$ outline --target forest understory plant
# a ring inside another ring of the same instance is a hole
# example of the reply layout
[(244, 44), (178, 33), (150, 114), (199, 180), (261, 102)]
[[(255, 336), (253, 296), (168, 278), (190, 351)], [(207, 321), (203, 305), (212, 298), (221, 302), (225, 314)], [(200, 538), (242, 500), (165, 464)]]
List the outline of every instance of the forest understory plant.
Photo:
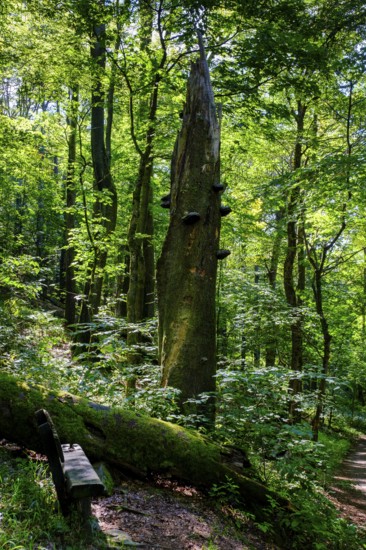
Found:
[(15, 459), (4, 449), (0, 449), (0, 480), (2, 489), (0, 499), (0, 547), (27, 550), (43, 550), (47, 548), (67, 548), (71, 550), (88, 549), (93, 542), (96, 547), (103, 547), (97, 531), (92, 539), (80, 530), (77, 518), (71, 518), (68, 522), (57, 510), (55, 491), (46, 463), (30, 457)]
[[(335, 469), (349, 448), (348, 439), (357, 433), (350, 429), (346, 432), (321, 431), (320, 441), (316, 443), (311, 440), (311, 426), (305, 422), (301, 425), (292, 425), (287, 422), (287, 396), (284, 400), (282, 388), (287, 386), (288, 380), (284, 369), (271, 369), (249, 372), (227, 369), (219, 372), (218, 383), (220, 390), (217, 395), (218, 411), (216, 430), (206, 434), (227, 445), (245, 449), (258, 478), (293, 501), (297, 511), (291, 518), (283, 518), (283, 529), (293, 530), (292, 548), (299, 548), (315, 539), (320, 548), (326, 548), (326, 541), (349, 540), (350, 549), (355, 540), (361, 541), (354, 527), (337, 519), (336, 512), (322, 495)], [(12, 369), (12, 373), (21, 378), (46, 382), (54, 387), (85, 395), (98, 402), (111, 405), (120, 403), (123, 372), (111, 358), (107, 368), (103, 368), (103, 360), (98, 367), (94, 361), (88, 365), (73, 363), (69, 354), (67, 364), (62, 362), (55, 351), (65, 348), (65, 341), (58, 321), (40, 312), (38, 316), (24, 309), (22, 329), (29, 332), (28, 347), (13, 349), (15, 364), (23, 365), (22, 369)], [(131, 407), (142, 412), (191, 427), (195, 426), (193, 419), (178, 414), (173, 389), (159, 392), (159, 367), (147, 362), (139, 374), (141, 386)], [(212, 489), (215, 496), (230, 503), (234, 510), (237, 505), (235, 485), (229, 479), (226, 485), (218, 485)], [(119, 332), (109, 318), (108, 324), (110, 331), (106, 330), (106, 324), (99, 327), (100, 333), (106, 340), (104, 344), (106, 350)], [(42, 362), (39, 353), (40, 333), (51, 346), (45, 347)], [(270, 533), (275, 526), (268, 522), (258, 527)], [(304, 504), (304, 515), (308, 518), (305, 530), (300, 519)], [(30, 360), (29, 348), (35, 348)], [(28, 358), (22, 363), (23, 353)], [(335, 414), (334, 427), (338, 427)], [(124, 405), (130, 407), (128, 399)]]

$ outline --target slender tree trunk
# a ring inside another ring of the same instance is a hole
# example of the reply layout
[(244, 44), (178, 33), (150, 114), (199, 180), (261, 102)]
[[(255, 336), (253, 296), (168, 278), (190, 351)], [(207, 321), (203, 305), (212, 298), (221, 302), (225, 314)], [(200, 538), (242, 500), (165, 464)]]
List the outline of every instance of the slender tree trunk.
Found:
[(364, 262), (363, 274), (362, 283), (362, 289), (363, 289), (362, 293), (361, 312), (362, 317), (361, 336), (362, 343), (365, 344), (366, 338), (366, 248), (364, 248), (363, 252), (364, 258), (363, 262)]
[(127, 248), (126, 246), (120, 248), (118, 261), (119, 265), (124, 265), (124, 271), (119, 273), (116, 280), (116, 302), (115, 313), (116, 317), (123, 318), (127, 317), (127, 294), (129, 286), (129, 254), (126, 252)]
[[(328, 321), (325, 315), (323, 303), (323, 292), (322, 282), (325, 274), (338, 266), (336, 261), (332, 268), (326, 268), (326, 261), (333, 248), (341, 237), (346, 227), (346, 219), (345, 215), (347, 208), (347, 203), (352, 197), (350, 176), (351, 178), (350, 165), (348, 163), (346, 171), (347, 199), (344, 203), (342, 209), (342, 221), (338, 231), (332, 239), (326, 244), (322, 244), (321, 249), (317, 251), (316, 247), (311, 247), (305, 237), (305, 242), (309, 260), (313, 269), (313, 292), (317, 311), (320, 321), (323, 338), (323, 352), (321, 376), (318, 387), (318, 396), (316, 409), (312, 424), (313, 432), (313, 440), (317, 441), (324, 408), (324, 400), (326, 389), (326, 378), (329, 373), (332, 336), (329, 331)], [(346, 153), (349, 161), (351, 159), (353, 147), (351, 140), (351, 132), (353, 101), (353, 95), (354, 83), (350, 80), (349, 85), (348, 108), (346, 123), (346, 135), (347, 149)]]
[[(316, 309), (320, 321), (323, 340), (323, 351), (321, 375), (317, 391), (317, 402), (315, 414), (312, 422), (313, 434), (313, 440), (317, 441), (324, 408), (324, 400), (326, 388), (326, 379), (329, 372), (331, 345), (332, 338), (330, 333), (327, 319), (325, 315), (323, 301), (323, 288), (322, 284), (325, 273), (327, 257), (341, 236), (346, 227), (346, 222), (344, 218), (338, 232), (333, 239), (326, 244), (322, 246), (321, 251), (317, 251), (315, 247), (310, 247), (305, 235), (305, 241), (308, 257), (314, 272), (312, 286)], [(334, 270), (337, 264), (333, 265)], [(345, 210), (345, 204), (342, 210)]]
[[(153, 233), (153, 221), (151, 209), (152, 201), (152, 194), (151, 181), (153, 165), (152, 149), (153, 139), (153, 129), (149, 132), (147, 148), (140, 161), (140, 170), (137, 184), (135, 188), (133, 200), (133, 212), (128, 235), (129, 261), (129, 270), (127, 298), (127, 322), (136, 325), (153, 316), (154, 312), (154, 278), (155, 273), (154, 250), (152, 241)], [(130, 349), (129, 354), (129, 365), (139, 365), (142, 360), (141, 355), (138, 350), (138, 346), (142, 338), (141, 332), (135, 327), (127, 333), (127, 343)], [(135, 388), (136, 376), (131, 376), (128, 381), (127, 388), (129, 392)]]
[[(142, 149), (138, 144), (134, 126), (134, 106), (132, 100), (132, 89), (126, 74), (126, 79), (131, 93), (130, 102), (131, 132), (135, 146), (140, 158), (138, 175), (133, 197), (132, 212), (128, 236), (129, 262), (129, 285), (127, 295), (127, 321), (133, 323), (137, 323), (154, 316), (155, 266), (154, 246), (152, 241), (154, 230), (152, 211), (153, 198), (152, 181), (154, 155), (153, 151), (160, 80), (162, 71), (166, 61), (165, 51), (153, 76), (152, 88), (148, 104), (141, 103), (138, 116), (142, 120), (147, 119), (147, 129)], [(138, 36), (142, 53), (149, 56), (152, 43), (154, 12), (151, 5), (139, 0), (139, 11), (140, 23)], [(135, 329), (128, 336), (128, 343), (133, 345), (138, 342), (140, 336)]]
[[(94, 63), (95, 72), (93, 76), (94, 84), (92, 91), (91, 126), (91, 147), (93, 166), (95, 200), (93, 210), (93, 238), (94, 260), (89, 269), (90, 274), (85, 286), (84, 293), (85, 298), (83, 302), (79, 321), (87, 324), (98, 311), (101, 301), (104, 272), (108, 256), (107, 246), (109, 238), (115, 229), (117, 217), (117, 194), (110, 170), (110, 150), (107, 151), (105, 141), (105, 98), (103, 78), (105, 74), (105, 24), (94, 26), (94, 38), (91, 48), (91, 58)], [(110, 110), (113, 105), (108, 105)], [(90, 334), (85, 335), (90, 339)], [(108, 101), (112, 101), (111, 96)]]
[(318, 441), (319, 431), (323, 413), (325, 392), (326, 388), (326, 378), (329, 372), (329, 368), (331, 345), (331, 337), (327, 320), (324, 313), (323, 305), (322, 282), (322, 269), (316, 269), (314, 275), (313, 285), (313, 290), (317, 313), (318, 313), (320, 320), (323, 339), (323, 347), (322, 370), (318, 388), (318, 399), (315, 414), (312, 422), (313, 436), (313, 441)]
[[(220, 146), (220, 129), (215, 107), (207, 64), (202, 46), (200, 60), (192, 64), (183, 116), (183, 125), (176, 142), (172, 161), (170, 223), (157, 269), (159, 317), (159, 342), (160, 358), (163, 369), (162, 384), (180, 389), (180, 406), (188, 411), (193, 409), (188, 405), (184, 405), (188, 399), (196, 397), (203, 392), (215, 391), (216, 353), (216, 288), (217, 260), (220, 226), (220, 196), (213, 186), (219, 182)], [(204, 407), (204, 413), (212, 418), (215, 412)]]
[[(317, 441), (323, 413), (325, 392), (326, 390), (326, 378), (329, 372), (331, 345), (332, 338), (330, 333), (327, 319), (325, 315), (323, 303), (323, 290), (322, 283), (325, 272), (325, 266), (328, 255), (341, 236), (346, 227), (346, 222), (344, 218), (338, 232), (332, 240), (322, 247), (320, 255), (315, 248), (310, 247), (306, 239), (305, 240), (309, 260), (313, 268), (314, 273), (312, 286), (316, 309), (318, 315), (320, 320), (321, 328), (323, 339), (323, 353), (321, 375), (318, 387), (318, 392), (316, 410), (312, 423), (313, 433), (313, 440)], [(343, 208), (345, 211), (346, 204)]]
[(152, 196), (151, 180), (153, 165), (152, 149), (153, 133), (151, 129), (147, 147), (143, 156), (140, 161), (140, 167), (139, 174), (133, 197), (133, 212), (128, 237), (130, 274), (129, 279), (129, 287), (127, 295), (127, 322), (136, 323), (153, 316), (154, 308), (154, 262), (154, 252), (152, 242), (153, 221), (151, 212)]
[(76, 304), (75, 300), (76, 294), (76, 286), (74, 270), (75, 252), (74, 246), (71, 244), (72, 232), (75, 226), (75, 215), (74, 210), (76, 202), (75, 175), (76, 151), (77, 133), (79, 92), (76, 86), (70, 93), (71, 106), (70, 107), (70, 114), (68, 118), (68, 124), (70, 129), (68, 145), (68, 162), (66, 188), (66, 205), (65, 222), (66, 246), (64, 259), (65, 267), (65, 273), (64, 277), (65, 285), (65, 316), (66, 326), (74, 325), (76, 318)]
[[(105, 144), (105, 112), (103, 83), (102, 79), (105, 72), (105, 25), (96, 26), (94, 32), (96, 40), (91, 50), (91, 55), (101, 73), (97, 79), (92, 93), (91, 130), (91, 143), (94, 177), (94, 188), (97, 194), (97, 198), (94, 205), (94, 220), (99, 222), (105, 230), (107, 241), (110, 234), (115, 230), (117, 215), (117, 195), (110, 169), (110, 136), (109, 140), (109, 151), (107, 152)], [(107, 259), (106, 243), (103, 243), (98, 253), (96, 270), (95, 287), (92, 297), (93, 313), (97, 313), (101, 299), (103, 279), (103, 273)], [(110, 117), (113, 107), (113, 98), (110, 93), (108, 110)], [(114, 89), (114, 81), (110, 84)]]
[(227, 319), (227, 312), (225, 306), (222, 302), (221, 298), (222, 276), (223, 275), (222, 264), (220, 266), (218, 278), (217, 299), (217, 305), (218, 303), (217, 312), (217, 349), (218, 355), (223, 357), (227, 357), (228, 353), (228, 342)]
[[(281, 228), (281, 224), (284, 217), (284, 211), (281, 209), (275, 213), (276, 223), (276, 233), (273, 244), (269, 268), (267, 274), (269, 286), (274, 293), (276, 289), (277, 275), (282, 241), (283, 237)], [(265, 348), (265, 363), (266, 367), (274, 366), (276, 361), (277, 339), (277, 327), (275, 323), (273, 323), (269, 330)], [(269, 315), (272, 315), (273, 308), (270, 304), (269, 309)]]
[[(140, 118), (147, 117), (148, 125), (143, 146), (139, 146), (135, 133), (134, 122), (134, 114), (132, 98), (132, 87), (126, 74), (125, 76), (130, 92), (131, 135), (140, 158), (138, 176), (133, 196), (132, 212), (128, 235), (129, 265), (129, 270), (127, 300), (127, 319), (128, 323), (138, 324), (149, 318), (153, 317), (155, 309), (155, 256), (153, 240), (154, 226), (152, 213), (153, 197), (152, 180), (154, 156), (154, 142), (156, 130), (156, 119), (158, 104), (159, 88), (163, 70), (166, 62), (166, 50), (163, 46), (163, 54), (153, 75), (152, 89), (148, 107), (142, 105), (140, 109)], [(151, 5), (140, 1), (139, 5), (140, 23), (139, 35), (141, 51), (145, 54), (151, 56), (153, 29), (153, 11)], [(137, 350), (141, 339), (141, 333), (135, 329), (128, 331), (127, 343), (130, 347), (129, 361), (131, 365), (137, 365), (141, 363), (141, 356)], [(158, 6), (158, 29), (161, 45), (164, 46), (160, 24), (160, 12), (162, 5)], [(128, 383), (128, 391), (133, 390), (136, 382), (135, 377), (131, 377)]]
[[(299, 226), (301, 202), (301, 194), (299, 185), (295, 185), (292, 189), (289, 197), (287, 215), (288, 215), (287, 230), (287, 250), (284, 267), (284, 286), (287, 303), (294, 312), (295, 319), (291, 325), (291, 368), (293, 374), (289, 384), (289, 388), (292, 398), (289, 405), (289, 412), (290, 420), (295, 421), (299, 420), (299, 415), (296, 404), (296, 395), (301, 392), (301, 380), (298, 374), (302, 371), (303, 355), (302, 315), (299, 309), (301, 305), (301, 300), (298, 293), (304, 279), (303, 271), (304, 267), (301, 263), (301, 250), (303, 247), (303, 243), (301, 235), (302, 230)], [(302, 146), (306, 108), (301, 101), (298, 101), (296, 118), (297, 128), (297, 132), (294, 155), (294, 170), (300, 169), (302, 163), (303, 150)], [(298, 284), (296, 289), (295, 280), (295, 272), (296, 258), (300, 249), (300, 256), (298, 256)]]
[[(255, 368), (259, 368), (260, 366), (261, 353), (260, 342), (257, 342), (257, 344), (255, 348), (253, 353), (254, 365)], [(260, 279), (259, 270), (259, 266), (255, 264), (255, 270), (254, 281), (255, 285), (259, 285)], [(259, 334), (261, 325), (261, 321), (260, 316), (257, 309), (256, 316), (257, 334)], [(257, 307), (258, 309), (258, 296), (259, 292), (257, 290), (255, 300), (257, 303)]]

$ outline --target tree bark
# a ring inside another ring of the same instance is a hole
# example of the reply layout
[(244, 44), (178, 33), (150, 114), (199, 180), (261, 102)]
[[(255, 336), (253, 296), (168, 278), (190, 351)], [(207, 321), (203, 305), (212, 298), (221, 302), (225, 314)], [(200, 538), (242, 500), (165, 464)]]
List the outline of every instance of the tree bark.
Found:
[(220, 195), (212, 186), (219, 182), (219, 169), (220, 129), (211, 86), (207, 63), (202, 49), (200, 60), (192, 64), (188, 85), (186, 102), (183, 113), (183, 124), (175, 145), (171, 171), (171, 190), (170, 223), (157, 269), (158, 304), (159, 312), (159, 346), (160, 358), (163, 369), (162, 383), (181, 390), (180, 405), (203, 392), (215, 391), (216, 353), (216, 297), (217, 253), (219, 244), (220, 222)]
[[(160, 23), (162, 4), (157, 9), (157, 22), (162, 54), (158, 63), (154, 60), (153, 66), (155, 67), (152, 77), (152, 85), (148, 105), (140, 104), (140, 120), (147, 119), (147, 128), (143, 145), (139, 145), (135, 132), (134, 117), (133, 90), (126, 72), (124, 76), (130, 92), (130, 103), (131, 133), (135, 147), (140, 157), (138, 175), (133, 197), (131, 220), (128, 233), (129, 269), (127, 300), (127, 323), (139, 323), (154, 316), (155, 308), (155, 254), (153, 241), (154, 225), (152, 212), (153, 198), (152, 180), (154, 156), (154, 145), (156, 130), (156, 119), (158, 104), (159, 88), (167, 57)], [(139, 36), (141, 52), (150, 57), (152, 49), (154, 26), (154, 11), (149, 3), (139, 1), (139, 15), (140, 19)], [(141, 333), (134, 328), (127, 334), (127, 343), (131, 350), (129, 354), (129, 364), (136, 365), (141, 363), (142, 357), (136, 350), (138, 345), (141, 341)], [(128, 391), (135, 389), (136, 380), (133, 376), (128, 382)]]
[(93, 403), (63, 392), (52, 392), (41, 386), (30, 386), (6, 374), (0, 374), (0, 436), (37, 451), (42, 451), (34, 414), (37, 409), (44, 408), (50, 413), (62, 443), (79, 443), (91, 460), (102, 460), (129, 473), (147, 478), (151, 474), (168, 475), (185, 482), (191, 483), (202, 489), (209, 489), (214, 484), (226, 483), (229, 477), (238, 487), (243, 502), (261, 518), (272, 498), (281, 506), (287, 507), (289, 503), (260, 483), (246, 476), (242, 465), (238, 464), (238, 454), (243, 458), (237, 450), (221, 448), (199, 434), (176, 425), (119, 408), (111, 408)]
[(71, 244), (72, 232), (75, 227), (75, 214), (74, 210), (76, 202), (75, 174), (76, 152), (77, 126), (79, 91), (77, 85), (70, 93), (70, 114), (68, 118), (68, 123), (70, 130), (68, 145), (68, 163), (66, 189), (66, 207), (65, 220), (66, 246), (64, 262), (65, 262), (65, 316), (66, 326), (74, 325), (76, 318), (76, 305), (75, 301), (76, 295), (76, 286), (74, 270), (75, 252), (74, 246)]
[[(284, 209), (282, 208), (275, 212), (276, 228), (276, 232), (273, 244), (269, 267), (267, 273), (268, 282), (271, 289), (274, 293), (276, 289), (277, 275), (282, 242), (283, 238), (281, 225), (284, 217)], [(275, 365), (277, 350), (277, 343), (278, 339), (277, 334), (278, 330), (275, 322), (269, 327), (265, 347), (265, 366), (270, 367)], [(269, 309), (270, 315), (273, 310), (273, 306), (270, 304)]]
[[(256, 339), (256, 344), (253, 351), (253, 358), (254, 368), (257, 369), (260, 367), (261, 358), (261, 354), (260, 339)], [(254, 310), (256, 311), (255, 316), (255, 324), (259, 335), (260, 333), (261, 321), (258, 304), (259, 300), (259, 291), (255, 291), (255, 295)], [(254, 284), (259, 286), (260, 278), (259, 265), (254, 265)]]
[(221, 298), (222, 278), (223, 280), (222, 273), (223, 273), (222, 264), (219, 270), (218, 279), (218, 284), (216, 300), (217, 300), (217, 330), (216, 328), (217, 336), (217, 355), (223, 357), (227, 357), (228, 353), (228, 333), (227, 312), (225, 306)]
[[(94, 258), (93, 263), (90, 267), (90, 274), (85, 286), (84, 293), (85, 297), (82, 306), (80, 317), (80, 323), (89, 323), (94, 315), (98, 312), (101, 300), (104, 271), (107, 261), (108, 239), (115, 229), (117, 217), (117, 194), (110, 170), (110, 136), (107, 136), (109, 150), (107, 151), (105, 141), (105, 97), (103, 79), (105, 72), (105, 24), (94, 25), (94, 38), (91, 48), (91, 58), (94, 63), (95, 74), (93, 75), (94, 85), (92, 90), (91, 127), (91, 147), (94, 177), (93, 187), (95, 194), (95, 200), (93, 210), (93, 223), (95, 227), (92, 236), (93, 240)], [(112, 103), (109, 107), (109, 118), (111, 115)], [(86, 331), (87, 339), (91, 337)], [(114, 87), (113, 80), (110, 85)], [(112, 101), (111, 96), (108, 101)]]
[[(347, 203), (352, 197), (350, 177), (351, 176), (349, 164), (346, 170), (347, 198), (342, 207), (342, 220), (338, 231), (332, 239), (325, 244), (323, 242), (320, 247), (315, 245), (311, 246), (304, 233), (304, 243), (306, 247), (308, 258), (313, 269), (313, 279), (312, 286), (316, 309), (320, 322), (323, 339), (323, 351), (321, 376), (318, 387), (317, 403), (314, 417), (312, 422), (313, 436), (313, 441), (318, 441), (319, 431), (324, 410), (324, 401), (326, 389), (326, 377), (328, 376), (330, 367), (331, 345), (332, 335), (330, 334), (328, 321), (325, 314), (323, 299), (323, 279), (326, 274), (337, 268), (338, 262), (334, 262), (331, 268), (327, 262), (328, 258), (337, 242), (338, 242), (346, 228), (346, 219)], [(350, 160), (352, 155), (353, 147), (351, 140), (351, 132), (354, 82), (350, 81), (349, 85), (348, 108), (346, 123), (346, 130), (347, 152), (348, 160)]]
[(136, 323), (153, 316), (154, 310), (154, 252), (152, 243), (153, 231), (153, 222), (151, 210), (152, 196), (151, 179), (153, 166), (152, 145), (154, 132), (151, 127), (151, 135), (145, 151), (140, 160), (139, 174), (133, 197), (133, 212), (128, 235), (129, 261), (130, 270), (129, 281), (129, 287), (127, 295), (127, 320), (131, 323)]
[[(301, 203), (301, 198), (299, 185), (295, 185), (290, 193), (288, 204), (287, 241), (287, 250), (284, 267), (284, 286), (287, 303), (295, 312), (295, 319), (291, 325), (291, 368), (293, 375), (289, 384), (289, 389), (293, 398), (290, 400), (289, 409), (289, 416), (291, 421), (296, 421), (300, 420), (300, 416), (297, 410), (296, 401), (296, 394), (301, 393), (301, 380), (298, 374), (302, 371), (303, 363), (303, 338), (302, 329), (303, 321), (301, 313), (299, 310), (301, 306), (301, 293), (304, 289), (302, 287), (305, 282), (304, 271), (305, 268), (302, 256), (304, 247), (303, 240), (302, 217), (300, 213)], [(295, 115), (297, 127), (296, 140), (294, 154), (294, 171), (302, 167), (304, 121), (307, 108), (300, 100), (297, 104), (297, 112)], [(297, 257), (298, 274), (297, 289), (295, 283), (295, 275), (296, 255)]]
[(312, 422), (313, 438), (314, 441), (318, 441), (319, 430), (323, 412), (326, 386), (326, 378), (329, 372), (329, 368), (331, 347), (331, 335), (329, 331), (329, 326), (324, 312), (323, 305), (322, 280), (323, 269), (315, 269), (313, 284), (313, 290), (316, 307), (316, 310), (319, 316), (323, 338), (323, 346), (322, 369), (318, 390), (318, 399), (315, 414)]

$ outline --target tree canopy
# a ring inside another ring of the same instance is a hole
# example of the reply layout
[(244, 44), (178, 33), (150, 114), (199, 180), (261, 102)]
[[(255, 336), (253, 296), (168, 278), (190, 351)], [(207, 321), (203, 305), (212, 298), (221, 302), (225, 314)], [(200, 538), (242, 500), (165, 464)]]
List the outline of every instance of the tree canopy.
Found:
[[(0, 369), (22, 379), (81, 394), (104, 404), (126, 407), (211, 433), (223, 443), (249, 447), (261, 465), (279, 456), (304, 455), (317, 447), (326, 429), (364, 422), (366, 382), (366, 316), (365, 137), (366, 67), (365, 62), (366, 6), (358, 0), (201, 1), (189, 0), (11, 0), (0, 7)], [(287, 462), (287, 476), (299, 487), (303, 482)], [(45, 315), (48, 309), (63, 319), (62, 326)], [(70, 346), (71, 355), (59, 355), (62, 346)], [(200, 103), (192, 90), (202, 84)]]

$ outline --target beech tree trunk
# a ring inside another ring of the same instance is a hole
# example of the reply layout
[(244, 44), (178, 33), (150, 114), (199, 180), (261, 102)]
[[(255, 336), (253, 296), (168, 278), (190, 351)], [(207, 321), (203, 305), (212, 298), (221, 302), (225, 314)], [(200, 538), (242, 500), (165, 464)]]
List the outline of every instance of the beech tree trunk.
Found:
[[(290, 421), (300, 421), (300, 415), (297, 409), (296, 400), (296, 395), (300, 393), (302, 389), (300, 374), (303, 367), (303, 318), (300, 310), (302, 303), (301, 294), (305, 286), (305, 267), (303, 259), (304, 250), (303, 227), (303, 221), (301, 213), (301, 198), (299, 185), (295, 185), (290, 193), (287, 210), (288, 219), (287, 226), (287, 249), (284, 267), (284, 288), (287, 302), (294, 312), (294, 320), (291, 325), (291, 369), (293, 373), (289, 386), (292, 397), (289, 407), (289, 413)], [(296, 141), (294, 153), (294, 171), (302, 167), (304, 121), (307, 108), (302, 102), (298, 100), (296, 117), (297, 129)], [(296, 256), (297, 260), (297, 286), (295, 282), (295, 276)]]
[(68, 163), (66, 189), (66, 207), (65, 220), (66, 242), (67, 246), (64, 259), (65, 265), (65, 320), (67, 326), (73, 325), (76, 320), (76, 304), (75, 300), (77, 292), (74, 269), (75, 253), (74, 247), (70, 241), (72, 237), (72, 232), (75, 227), (75, 220), (76, 188), (75, 174), (76, 152), (77, 127), (78, 119), (78, 112), (79, 90), (77, 85), (70, 93), (70, 114), (68, 117), (68, 123), (70, 130), (68, 144)]
[[(110, 170), (110, 136), (108, 137), (109, 143), (109, 150), (106, 149), (105, 134), (105, 95), (103, 78), (105, 74), (106, 59), (105, 24), (96, 25), (93, 29), (94, 37), (91, 48), (91, 58), (94, 64), (95, 74), (93, 75), (94, 85), (92, 90), (91, 125), (91, 147), (94, 177), (93, 187), (95, 194), (95, 200), (93, 208), (93, 229), (90, 234), (91, 242), (94, 252), (94, 258), (90, 268), (90, 273), (84, 289), (84, 299), (81, 310), (80, 317), (80, 323), (89, 323), (98, 311), (101, 300), (104, 271), (107, 261), (108, 239), (115, 229), (117, 217), (117, 193)], [(86, 342), (90, 339), (90, 335), (88, 331), (84, 334)], [(109, 105), (109, 116), (111, 116), (112, 105)], [(111, 85), (113, 90), (114, 84), (112, 80)]]
[[(323, 295), (323, 282), (325, 275), (336, 269), (340, 263), (343, 263), (342, 254), (337, 260), (333, 260), (331, 267), (329, 264), (329, 256), (345, 231), (347, 225), (346, 218), (346, 214), (348, 206), (348, 202), (352, 197), (351, 175), (350, 168), (351, 164), (348, 164), (346, 171), (346, 180), (347, 198), (343, 204), (341, 210), (341, 224), (335, 236), (326, 243), (321, 243), (321, 246), (311, 245), (306, 237), (305, 230), (303, 233), (303, 238), (307, 253), (308, 258), (313, 269), (313, 279), (312, 286), (316, 309), (320, 322), (323, 339), (323, 352), (321, 376), (318, 387), (317, 404), (314, 417), (312, 422), (313, 436), (313, 441), (318, 441), (320, 427), (324, 411), (324, 404), (327, 382), (326, 378), (329, 374), (330, 366), (332, 336), (329, 330), (329, 324), (324, 310)], [(351, 141), (351, 132), (353, 101), (353, 90), (354, 84), (350, 80), (349, 85), (348, 110), (346, 124), (347, 156), (350, 161), (353, 149), (353, 145)]]
[[(275, 292), (276, 288), (278, 267), (283, 237), (282, 234), (282, 223), (284, 216), (284, 210), (281, 209), (275, 212), (276, 228), (276, 232), (273, 244), (269, 267), (268, 266), (267, 276), (269, 285), (272, 291)], [(276, 357), (277, 354), (278, 328), (274, 321), (273, 324), (268, 328), (265, 349), (265, 364), (267, 368), (275, 365)], [(270, 313), (274, 310), (273, 306), (269, 304), (268, 308)]]
[(314, 270), (314, 277), (312, 286), (316, 305), (316, 310), (319, 316), (323, 338), (323, 350), (321, 378), (320, 378), (318, 390), (318, 399), (315, 414), (312, 422), (313, 438), (314, 441), (318, 441), (320, 427), (324, 406), (324, 401), (326, 386), (326, 378), (329, 372), (329, 368), (331, 347), (331, 341), (332, 337), (329, 331), (329, 326), (324, 312), (323, 305), (322, 280), (323, 270), (320, 268)]
[[(185, 402), (203, 392), (215, 391), (216, 353), (216, 292), (217, 258), (220, 228), (220, 194), (213, 186), (219, 183), (220, 171), (220, 128), (215, 106), (206, 59), (201, 47), (201, 59), (192, 64), (183, 116), (183, 123), (175, 145), (171, 170), (170, 223), (157, 268), (157, 278), (159, 321), (159, 345), (160, 359), (163, 369), (162, 383), (180, 389), (180, 405), (187, 411), (192, 411), (190, 406), (182, 406)], [(204, 411), (212, 417), (213, 412)]]
[[(135, 130), (134, 116), (135, 116), (133, 99), (134, 95), (127, 71), (124, 75), (130, 92), (130, 105), (131, 133), (134, 144), (140, 158), (138, 175), (133, 197), (131, 219), (128, 234), (129, 272), (126, 310), (128, 323), (138, 324), (145, 320), (154, 316), (155, 306), (155, 256), (153, 240), (154, 232), (154, 223), (152, 211), (153, 201), (153, 193), (152, 182), (154, 155), (154, 144), (156, 132), (156, 118), (158, 106), (159, 88), (167, 57), (165, 46), (161, 57), (155, 67), (151, 77), (152, 83), (150, 96), (147, 103), (140, 104), (139, 113), (139, 118), (142, 123), (147, 119), (147, 128), (143, 144), (139, 145)], [(154, 19), (154, 11), (151, 4), (146, 2), (139, 2), (139, 8), (140, 26), (138, 35), (142, 54), (150, 56), (153, 49)], [(139, 365), (142, 361), (141, 354), (137, 351), (138, 345), (142, 339), (141, 333), (135, 328), (127, 333), (127, 343), (131, 350), (128, 357), (130, 365)], [(160, 24), (160, 19), (162, 4), (157, 9), (157, 25), (161, 45), (163, 44), (162, 31)], [(128, 391), (134, 390), (136, 381), (134, 376), (128, 380)]]
[(36, 451), (42, 451), (34, 414), (37, 409), (44, 408), (50, 413), (62, 443), (79, 443), (91, 460), (102, 460), (112, 465), (126, 470), (131, 474), (146, 477), (152, 474), (168, 475), (207, 490), (214, 484), (227, 483), (227, 478), (231, 479), (238, 487), (243, 503), (261, 518), (272, 499), (283, 507), (288, 507), (288, 502), (269, 490), (262, 484), (246, 476), (243, 462), (244, 454), (237, 450), (223, 449), (202, 436), (175, 425), (119, 408), (111, 408), (93, 403), (63, 392), (52, 392), (41, 386), (30, 386), (15, 378), (5, 374), (0, 374), (0, 436)]
[[(261, 356), (261, 352), (260, 341), (261, 340), (257, 339), (253, 352), (253, 356), (254, 368), (258, 369), (260, 366)], [(257, 305), (258, 301), (259, 291), (255, 291), (255, 297), (254, 308), (256, 312), (255, 317), (256, 330), (260, 333), (261, 321), (260, 314), (259, 314)], [(254, 265), (254, 281), (255, 285), (259, 285), (260, 279), (259, 265)]]
[[(140, 160), (139, 174), (133, 197), (133, 213), (128, 235), (130, 273), (129, 278), (129, 286), (127, 296), (127, 318), (129, 323), (136, 323), (153, 316), (154, 312), (154, 251), (152, 242), (153, 236), (153, 222), (151, 210), (152, 196), (151, 179), (153, 166), (152, 145), (154, 132), (151, 126), (149, 142), (143, 155)], [(134, 341), (129, 343), (138, 343)]]
[[(318, 441), (319, 431), (324, 410), (324, 401), (326, 389), (326, 379), (329, 373), (331, 350), (331, 344), (332, 336), (329, 330), (329, 324), (324, 310), (323, 295), (323, 281), (325, 274), (337, 268), (338, 264), (336, 260), (331, 268), (326, 263), (328, 256), (331, 252), (343, 233), (346, 227), (346, 221), (344, 217), (338, 232), (331, 241), (322, 246), (321, 252), (314, 247), (311, 247), (304, 233), (304, 238), (307, 250), (307, 255), (313, 270), (313, 277), (312, 286), (316, 309), (320, 322), (323, 339), (323, 350), (321, 376), (319, 382), (318, 388), (317, 403), (314, 417), (312, 421), (313, 437), (313, 441)], [(342, 208), (345, 212), (346, 205)]]

